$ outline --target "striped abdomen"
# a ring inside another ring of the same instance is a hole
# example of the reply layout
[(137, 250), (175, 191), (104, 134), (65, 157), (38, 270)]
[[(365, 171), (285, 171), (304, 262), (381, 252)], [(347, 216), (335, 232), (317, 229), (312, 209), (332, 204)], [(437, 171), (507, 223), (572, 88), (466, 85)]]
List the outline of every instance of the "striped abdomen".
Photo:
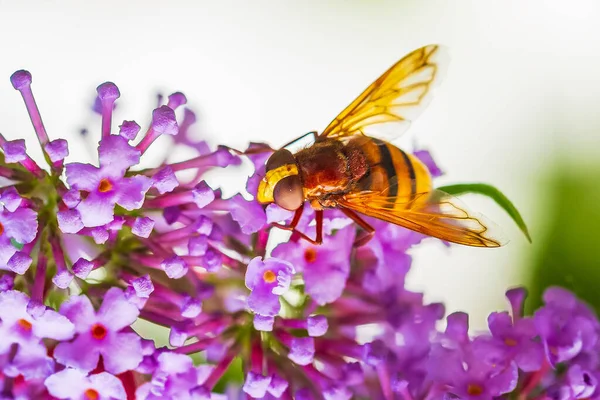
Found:
[(400, 208), (405, 208), (406, 204), (415, 197), (417, 193), (431, 192), (432, 186), (431, 177), (425, 165), (414, 156), (384, 141), (369, 137), (360, 137), (351, 140), (347, 146), (358, 146), (366, 158), (370, 170), (357, 181), (355, 190), (360, 191), (365, 190), (383, 192), (388, 196), (397, 198), (395, 205)]

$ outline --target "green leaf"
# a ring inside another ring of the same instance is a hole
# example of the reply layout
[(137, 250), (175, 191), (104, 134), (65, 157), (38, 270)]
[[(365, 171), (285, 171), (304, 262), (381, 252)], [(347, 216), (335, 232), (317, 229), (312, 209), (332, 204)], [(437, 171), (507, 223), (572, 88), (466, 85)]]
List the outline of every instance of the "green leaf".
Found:
[(439, 187), (438, 189), (451, 195), (457, 196), (462, 194), (471, 193), (484, 195), (494, 200), (500, 207), (504, 209), (517, 225), (531, 244), (532, 241), (528, 229), (524, 221), (516, 207), (513, 204), (500, 190), (488, 184), (480, 183), (470, 183), (468, 184), (458, 184)]

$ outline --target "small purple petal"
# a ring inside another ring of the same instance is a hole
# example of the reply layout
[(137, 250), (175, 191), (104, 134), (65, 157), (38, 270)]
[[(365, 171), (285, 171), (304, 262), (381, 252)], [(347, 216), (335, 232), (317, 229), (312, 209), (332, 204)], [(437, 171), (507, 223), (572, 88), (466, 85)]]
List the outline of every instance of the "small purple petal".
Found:
[(83, 296), (72, 296), (60, 306), (60, 313), (69, 319), (75, 326), (77, 332), (87, 332), (96, 319), (94, 309), (91, 302), (88, 297), (81, 295)]
[(287, 220), (293, 217), (294, 213), (293, 211), (286, 210), (278, 206), (274, 203), (270, 203), (266, 209), (266, 213), (267, 223), (271, 223), (283, 221)]
[(181, 106), (181, 105), (185, 105), (187, 103), (187, 99), (185, 95), (183, 93), (179, 92), (175, 92), (168, 96), (168, 107), (172, 108), (174, 110)]
[(115, 135), (111, 135), (103, 138), (100, 143), (98, 150), (99, 160), (102, 171), (108, 171), (112, 174), (123, 176), (124, 171), (130, 167), (139, 164), (141, 154), (140, 151), (130, 145), (126, 139), (120, 136)]
[(95, 265), (91, 262), (83, 258), (80, 258), (73, 264), (72, 269), (74, 275), (81, 279), (86, 279), (89, 274), (92, 270), (94, 266)]
[(92, 192), (85, 200), (81, 201), (77, 207), (81, 220), (86, 227), (99, 227), (112, 222), (114, 215), (114, 202), (112, 199), (101, 196), (98, 193)]
[(188, 244), (188, 253), (193, 256), (201, 256), (205, 254), (208, 248), (208, 240), (207, 236), (202, 235), (200, 236), (194, 236), (189, 239)]
[(288, 381), (283, 378), (277, 374), (271, 374), (271, 380), (269, 386), (267, 390), (270, 394), (276, 398), (280, 398), (285, 391), (289, 385)]
[(135, 220), (132, 226), (132, 233), (137, 236), (144, 238), (148, 238), (153, 230), (155, 223), (153, 219), (146, 217), (139, 217), (135, 219)]
[(91, 371), (97, 366), (100, 355), (100, 349), (91, 342), (92, 339), (88, 336), (79, 335), (71, 342), (61, 342), (55, 347), (54, 354), (54, 358), (60, 363), (68, 367), (72, 367), (87, 372)]
[(323, 396), (325, 400), (348, 400), (352, 398), (352, 393), (349, 389), (343, 386), (332, 385), (323, 391)]
[(45, 150), (49, 157), (52, 162), (55, 162), (63, 160), (69, 155), (68, 144), (67, 140), (61, 139), (57, 139), (47, 143), (45, 146)]
[(90, 192), (96, 190), (101, 179), (99, 175), (100, 171), (97, 167), (89, 164), (76, 163), (65, 164), (65, 170), (67, 182), (72, 189), (89, 191)]
[(271, 376), (264, 376), (261, 374), (249, 371), (242, 389), (247, 394), (254, 398), (262, 398), (264, 397), (271, 382)]
[(91, 375), (89, 377), (94, 389), (95, 389), (102, 395), (106, 398), (118, 400), (127, 400), (127, 394), (124, 388), (121, 380), (114, 376), (106, 372), (102, 372), (97, 374)]
[(30, 86), (32, 81), (32, 77), (30, 72), (25, 70), (20, 70), (15, 72), (11, 75), (10, 80), (13, 86), (17, 90), (21, 90), (28, 86)]
[(12, 290), (14, 285), (14, 281), (13, 277), (7, 274), (0, 276), (0, 293), (5, 291)]
[(202, 181), (196, 185), (192, 191), (192, 194), (194, 202), (199, 208), (203, 208), (210, 203), (215, 199), (215, 195), (213, 190), (203, 181)]
[(57, 214), (58, 223), (60, 230), (64, 233), (76, 233), (80, 231), (84, 226), (80, 214), (77, 210), (66, 210), (64, 211), (59, 211)]
[(154, 286), (151, 279), (149, 275), (144, 275), (144, 276), (134, 279), (131, 284), (135, 290), (137, 296), (143, 298), (148, 298), (154, 290)]
[(0, 214), (0, 218), (6, 234), (20, 243), (29, 243), (35, 239), (38, 227), (37, 216), (36, 212), (28, 208), (20, 208), (11, 213), (5, 212)]
[(90, 229), (90, 233), (93, 239), (96, 244), (104, 244), (109, 238), (109, 232), (105, 229), (102, 227), (96, 227)]
[(35, 300), (30, 300), (28, 304), (27, 305), (27, 313), (36, 319), (42, 316), (45, 312), (47, 308), (46, 307), (42, 302)]
[(0, 202), (8, 211), (12, 212), (16, 211), (19, 206), (20, 206), (22, 202), (22, 198), (14, 187), (11, 186), (4, 190), (0, 196)]
[(328, 322), (325, 316), (321, 315), (312, 316), (308, 317), (307, 322), (307, 329), (309, 336), (314, 337), (323, 336), (327, 332), (328, 328)]
[(140, 130), (140, 126), (134, 121), (123, 121), (123, 123), (118, 127), (120, 128), (119, 133), (122, 137), (128, 140), (134, 140), (139, 132)]
[(130, 325), (135, 322), (139, 314), (138, 308), (127, 300), (122, 290), (118, 288), (114, 287), (108, 290), (105, 295), (101, 306), (97, 314), (98, 320), (103, 323), (103, 325), (113, 331), (118, 331)]
[(269, 332), (273, 330), (274, 321), (274, 317), (270, 316), (265, 316), (257, 314), (255, 314), (254, 317), (253, 321), (253, 325), (256, 330), (261, 331)]
[(120, 97), (120, 93), (118, 87), (114, 83), (110, 82), (105, 82), (96, 88), (98, 94), (98, 98), (103, 102), (106, 101), (113, 102)]
[(18, 250), (9, 260), (7, 264), (10, 270), (22, 276), (29, 268), (33, 260), (29, 255)]
[(84, 393), (88, 388), (86, 374), (78, 370), (70, 368), (67, 368), (50, 376), (44, 382), (49, 393), (54, 397), (61, 399), (72, 399), (83, 398)]
[(152, 181), (150, 178), (140, 175), (136, 175), (130, 178), (123, 179), (120, 184), (118, 197), (116, 201), (122, 207), (129, 211), (141, 208), (145, 198), (146, 193), (152, 185)]
[(156, 132), (160, 134), (171, 135), (176, 135), (179, 130), (176, 119), (174, 111), (170, 107), (166, 106), (162, 106), (152, 111), (152, 127)]
[(314, 339), (310, 337), (304, 337), (300, 338), (296, 337), (292, 337), (290, 345), (290, 351), (288, 355), (289, 359), (300, 365), (307, 365), (313, 362), (315, 352), (314, 343)]
[(165, 271), (168, 277), (172, 279), (178, 279), (186, 275), (188, 271), (188, 267), (185, 261), (181, 257), (177, 256), (174, 256), (164, 260), (161, 264), (161, 268)]
[(180, 347), (184, 345), (189, 336), (186, 330), (182, 330), (178, 327), (176, 326), (172, 326), (169, 333), (169, 344), (174, 347)]
[[(143, 358), (141, 342), (140, 336), (136, 333), (120, 333), (112, 337), (102, 353), (104, 364), (107, 371), (115, 374), (119, 374), (137, 367), (141, 362)], [(133, 304), (129, 303), (133, 308), (137, 309)]]
[(40, 338), (48, 338), (61, 341), (67, 340), (73, 337), (75, 330), (74, 324), (64, 316), (53, 310), (40, 305), (41, 307), (35, 313), (39, 313), (41, 309), (41, 315), (35, 317), (35, 320), (33, 324), (33, 331), (34, 335)]
[(513, 318), (516, 319), (520, 318), (523, 314), (524, 308), (524, 303), (527, 296), (527, 290), (524, 288), (515, 288), (507, 291), (506, 296), (509, 301), (513, 315)]
[(62, 200), (66, 206), (70, 208), (74, 208), (78, 205), (81, 200), (81, 195), (79, 191), (77, 190), (69, 190), (62, 196)]
[(171, 167), (167, 166), (158, 171), (157, 173), (152, 176), (153, 182), (153, 186), (157, 189), (160, 194), (170, 192), (178, 186), (180, 186), (176, 176)]
[(240, 224), (241, 229), (244, 234), (250, 234), (256, 232), (264, 226), (267, 222), (266, 215), (260, 204), (254, 201), (248, 201), (243, 198), (241, 194), (239, 194), (229, 199), (230, 205), (230, 211), (233, 219)]
[(196, 298), (190, 296), (186, 296), (185, 300), (181, 307), (181, 315), (186, 318), (194, 318), (199, 315), (202, 310), (202, 305), (200, 300)]
[(61, 289), (65, 289), (69, 286), (73, 279), (73, 275), (67, 270), (62, 270), (57, 272), (55, 276), (52, 278), (52, 282), (59, 288)]
[(24, 138), (11, 141), (7, 141), (2, 145), (2, 149), (5, 155), (5, 161), (8, 163), (16, 163), (25, 160), (27, 156), (26, 153), (26, 147)]

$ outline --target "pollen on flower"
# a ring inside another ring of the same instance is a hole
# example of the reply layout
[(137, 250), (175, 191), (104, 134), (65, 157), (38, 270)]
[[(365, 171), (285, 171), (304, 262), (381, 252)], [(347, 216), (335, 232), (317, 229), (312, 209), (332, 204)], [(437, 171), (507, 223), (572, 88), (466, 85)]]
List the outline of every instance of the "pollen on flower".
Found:
[(311, 263), (315, 262), (317, 258), (317, 253), (316, 249), (312, 248), (307, 248), (304, 253), (304, 258), (306, 262)]
[(102, 324), (98, 323), (97, 323), (92, 326), (91, 330), (91, 334), (94, 339), (101, 340), (105, 338), (107, 334), (107, 330), (106, 329)]
[(266, 270), (263, 275), (263, 280), (267, 283), (272, 283), (276, 281), (276, 274), (271, 270)]
[(483, 393), (483, 389), (481, 385), (477, 384), (468, 384), (467, 391), (467, 393), (471, 396), (478, 396), (482, 394)]
[(28, 321), (24, 319), (19, 319), (17, 322), (20, 327), (24, 330), (29, 331), (32, 329), (32, 324)]
[(111, 191), (113, 187), (112, 183), (109, 180), (105, 178), (101, 180), (98, 186), (98, 191), (102, 193), (105, 193)]
[(0, 223), (0, 237), (4, 232), (4, 225), (3, 227), (2, 223)]
[(506, 338), (505, 337), (504, 342), (507, 346), (513, 347), (517, 345), (518, 343), (515, 339), (511, 338)]
[(84, 393), (84, 398), (87, 400), (98, 400), (100, 397), (98, 392), (94, 389), (90, 388), (91, 389), (87, 389)]

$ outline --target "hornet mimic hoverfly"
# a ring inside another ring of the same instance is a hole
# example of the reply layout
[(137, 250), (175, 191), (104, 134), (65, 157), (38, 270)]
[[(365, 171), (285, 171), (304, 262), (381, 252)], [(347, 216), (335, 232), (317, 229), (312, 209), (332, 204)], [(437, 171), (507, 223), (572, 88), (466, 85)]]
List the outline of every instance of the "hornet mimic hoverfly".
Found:
[[(432, 181), (426, 166), (414, 156), (393, 145), (389, 141), (399, 136), (423, 108), (433, 87), (439, 80), (443, 63), (443, 49), (437, 45), (429, 45), (412, 51), (390, 68), (361, 94), (328, 125), (322, 133), (310, 132), (314, 137), (314, 143), (294, 154), (286, 148), (290, 143), (272, 154), (266, 164), (266, 173), (259, 186), (256, 198), (262, 204), (275, 203), (279, 206), (295, 213), (289, 226), (275, 225), (281, 228), (297, 232), (300, 236), (314, 244), (322, 243), (323, 209), (337, 208), (364, 229), (364, 234), (357, 239), (356, 245), (366, 244), (374, 233), (374, 229), (359, 214), (366, 215), (450, 242), (477, 247), (498, 247), (503, 243), (490, 235), (491, 224), (481, 216), (471, 213), (455, 198), (432, 187)], [(315, 240), (296, 230), (306, 200), (315, 209), (316, 235)]]

